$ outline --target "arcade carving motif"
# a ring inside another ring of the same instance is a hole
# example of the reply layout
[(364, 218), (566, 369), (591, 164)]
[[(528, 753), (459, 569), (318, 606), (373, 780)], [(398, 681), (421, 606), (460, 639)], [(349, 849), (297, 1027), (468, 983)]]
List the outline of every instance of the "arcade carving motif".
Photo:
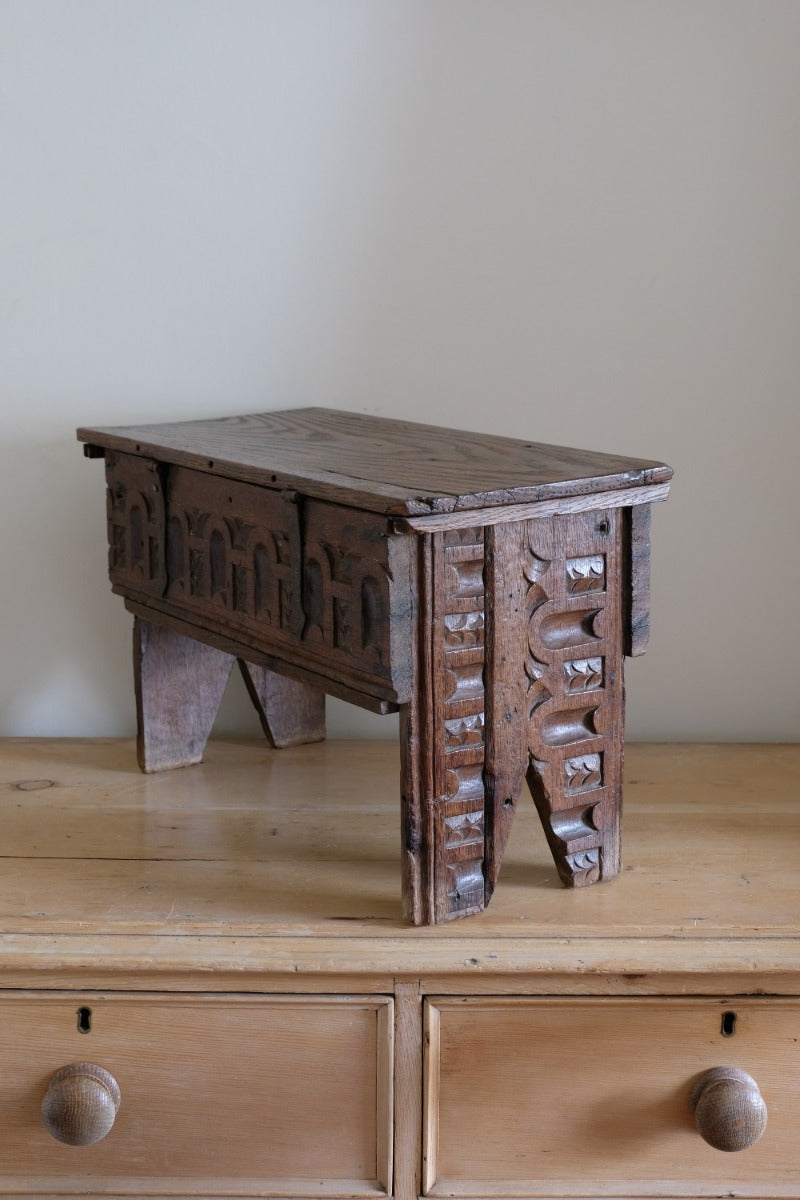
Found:
[(109, 455), (107, 466), (110, 574), (117, 591), (162, 601), (197, 621), (207, 620), (243, 636), (271, 637), (277, 645), (308, 646), (337, 660), (348, 660), (378, 677), (389, 679), (392, 671), (389, 616), (397, 555), (385, 520), (323, 503), (298, 502), (295, 496), (174, 466), (167, 468), (135, 455)]

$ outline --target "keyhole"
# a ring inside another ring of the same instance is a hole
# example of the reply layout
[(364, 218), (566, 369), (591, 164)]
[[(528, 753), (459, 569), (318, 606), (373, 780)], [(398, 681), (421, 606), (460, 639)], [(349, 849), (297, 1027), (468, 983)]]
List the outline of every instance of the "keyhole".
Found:
[(721, 1026), (721, 1035), (724, 1037), (730, 1037), (734, 1036), (737, 1016), (735, 1012), (731, 1011), (727, 1011), (722, 1015)]
[(77, 1028), (80, 1033), (87, 1034), (91, 1031), (91, 1023), (92, 1013), (90, 1007), (82, 1007), (77, 1010)]

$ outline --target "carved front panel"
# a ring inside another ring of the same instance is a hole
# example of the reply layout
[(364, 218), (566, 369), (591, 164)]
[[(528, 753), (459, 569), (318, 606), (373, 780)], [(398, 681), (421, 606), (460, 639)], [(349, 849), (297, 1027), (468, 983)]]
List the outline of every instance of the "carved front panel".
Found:
[(277, 492), (175, 467), (170, 469), (167, 502), (167, 599), (188, 611), (221, 619), (232, 629), (269, 631), (278, 637), (295, 635), (301, 626), (300, 593), (300, 533), (297, 507)]
[[(376, 675), (389, 678), (392, 663), (390, 619), (393, 602), (394, 569), (399, 565), (398, 591), (407, 583), (405, 554), (397, 554), (399, 538), (390, 536), (387, 523), (375, 515), (327, 504), (308, 502), (304, 513), (303, 530), (302, 625), (298, 636), (306, 646), (323, 648), (326, 654), (343, 663), (358, 663)], [(400, 606), (395, 604), (396, 617), (402, 618)]]
[(161, 465), (133, 455), (109, 456), (109, 529), (111, 578), (122, 593), (186, 619), (198, 635), (203, 630), (332, 676), (358, 691), (376, 681), (387, 695), (394, 689), (399, 700), (407, 699), (413, 606), (410, 576), (409, 537), (393, 533), (387, 521), (378, 516), (176, 466)]

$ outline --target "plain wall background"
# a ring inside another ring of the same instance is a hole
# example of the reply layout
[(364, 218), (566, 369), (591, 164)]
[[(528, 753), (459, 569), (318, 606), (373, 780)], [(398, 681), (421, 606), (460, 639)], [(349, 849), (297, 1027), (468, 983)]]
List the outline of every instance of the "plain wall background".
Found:
[[(107, 583), (102, 466), (84, 461), (73, 428), (322, 404), (666, 460), (676, 468), (672, 499), (653, 511), (653, 634), (649, 653), (627, 665), (630, 738), (796, 740), (800, 729), (800, 504), (797, 469), (800, 446), (800, 3), (787, 0), (0, 0), (0, 362), (2, 465), (0, 733), (30, 735), (113, 735), (134, 730), (129, 617)], [(332, 733), (393, 735), (396, 724), (330, 701)], [(255, 721), (240, 686), (226, 697), (218, 730), (255, 733)]]

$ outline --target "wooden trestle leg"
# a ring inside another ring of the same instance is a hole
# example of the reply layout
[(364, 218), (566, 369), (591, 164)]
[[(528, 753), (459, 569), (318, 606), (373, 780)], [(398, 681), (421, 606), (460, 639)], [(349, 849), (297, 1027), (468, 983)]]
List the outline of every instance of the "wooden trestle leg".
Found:
[(239, 665), (249, 694), (259, 716), (265, 734), (275, 748), (284, 748), (324, 740), (326, 733), (325, 693), (300, 681), (276, 673), (263, 666), (258, 666), (239, 658)]
[[(137, 753), (140, 768), (147, 773), (200, 763), (236, 657), (136, 615), (134, 619), (133, 654), (137, 717)], [(239, 659), (241, 671), (267, 737), (277, 748), (320, 740), (325, 736), (324, 694), (312, 687)]]
[(531, 521), (528, 560), (530, 567), (528, 660), (527, 665), (529, 730), (527, 779), (561, 880), (566, 886), (581, 886), (612, 877), (619, 872), (624, 720), (624, 700), (621, 615), (621, 517), (619, 509), (553, 518), (548, 528)]
[(485, 904), (484, 860), (485, 822), (484, 759), (485, 727), (484, 662), (483, 529), (465, 529), (420, 537), (418, 640), (411, 700), (401, 713), (401, 777), (404, 863), (403, 882), (405, 919), (415, 924), (431, 924), (482, 910)]
[(414, 699), (402, 715), (402, 780), (405, 851), (404, 892), (406, 918), (418, 924), (439, 922), (482, 910), (495, 886), (518, 797), (526, 777), (562, 882), (581, 887), (618, 873), (623, 733), (622, 623), (620, 578), (623, 519), (616, 509), (437, 533), (421, 540), (420, 626)]
[(232, 656), (139, 617), (134, 617), (134, 674), (137, 714), (137, 753), (140, 768), (146, 772), (155, 772), (200, 762), (234, 662)]

